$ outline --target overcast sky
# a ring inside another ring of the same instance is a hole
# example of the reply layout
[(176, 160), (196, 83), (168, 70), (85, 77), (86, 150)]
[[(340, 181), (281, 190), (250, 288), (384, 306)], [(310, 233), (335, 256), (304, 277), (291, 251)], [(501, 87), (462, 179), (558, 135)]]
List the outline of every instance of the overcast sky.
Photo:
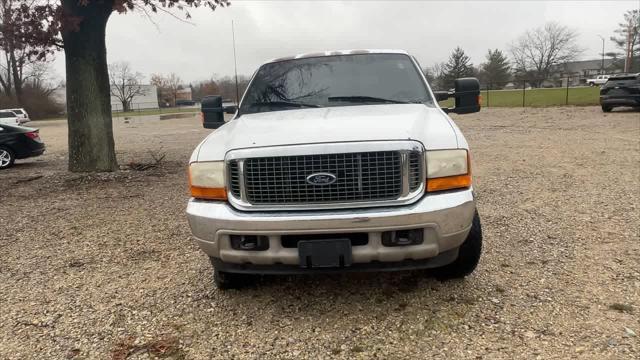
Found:
[[(190, 10), (192, 16), (191, 23), (185, 23), (165, 14), (154, 15), (152, 21), (141, 13), (115, 14), (110, 19), (107, 30), (107, 49), (109, 62), (128, 61), (135, 70), (144, 74), (148, 82), (151, 73), (177, 73), (186, 83), (218, 76), (233, 75), (233, 54), (231, 38), (231, 19), (235, 24), (238, 73), (250, 75), (263, 62), (273, 58), (300, 53), (336, 49), (377, 48), (393, 48), (404, 49), (415, 55), (423, 67), (445, 60), (453, 48), (460, 45), (476, 64), (482, 63), (488, 48), (508, 49), (508, 45), (525, 30), (543, 25), (546, 21), (556, 21), (571, 27), (580, 32), (579, 42), (585, 49), (582, 59), (599, 59), (602, 43), (598, 33), (606, 38), (605, 52), (614, 49), (609, 39), (626, 10), (640, 8), (640, 0), (620, 1), (403, 1), (253, 1), (231, 0), (232, 6), (212, 11), (204, 9)], [(59, 53), (53, 67), (59, 79), (64, 78), (64, 57)]]

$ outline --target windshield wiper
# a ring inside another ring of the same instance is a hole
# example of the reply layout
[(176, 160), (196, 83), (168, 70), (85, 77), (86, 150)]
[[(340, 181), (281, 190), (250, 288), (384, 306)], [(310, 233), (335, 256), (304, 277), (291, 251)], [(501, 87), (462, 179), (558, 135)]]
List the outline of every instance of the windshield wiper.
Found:
[(413, 102), (401, 101), (397, 100), (366, 96), (335, 96), (333, 97), (328, 97), (329, 102), (330, 101), (359, 102), (365, 103), (369, 103), (373, 102), (378, 103), (385, 103), (408, 104)]
[(286, 101), (273, 101), (269, 102), (259, 102), (253, 103), (250, 105), (251, 107), (256, 106), (264, 106), (285, 107), (298, 107), (302, 108), (303, 107), (316, 108), (320, 107), (319, 105), (296, 102)]

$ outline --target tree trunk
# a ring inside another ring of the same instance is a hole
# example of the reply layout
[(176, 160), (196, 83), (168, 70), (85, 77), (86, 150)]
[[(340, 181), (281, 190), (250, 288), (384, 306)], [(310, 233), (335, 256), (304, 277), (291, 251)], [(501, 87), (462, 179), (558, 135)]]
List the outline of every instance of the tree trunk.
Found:
[(89, 1), (84, 5), (79, 0), (62, 0), (64, 15), (69, 23), (78, 22), (77, 26), (69, 25), (62, 32), (65, 52), (69, 156), (69, 170), (75, 172), (90, 172), (113, 171), (118, 169), (115, 153), (112, 125), (110, 84), (106, 56), (105, 34), (107, 22), (112, 11), (113, 0)]
[(9, 54), (11, 64), (10, 66), (14, 84), (16, 99), (19, 107), (23, 107), (23, 82), (18, 67), (17, 60), (15, 56), (15, 49), (12, 48)]
[(121, 101), (123, 108), (122, 112), (128, 112), (129, 110), (129, 105), (128, 101), (124, 100), (122, 101)]

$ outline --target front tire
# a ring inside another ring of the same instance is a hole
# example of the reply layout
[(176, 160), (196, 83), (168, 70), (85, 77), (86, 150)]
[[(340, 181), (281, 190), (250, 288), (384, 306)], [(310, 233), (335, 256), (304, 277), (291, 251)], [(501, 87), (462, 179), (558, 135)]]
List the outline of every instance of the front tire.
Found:
[[(226, 272), (218, 270), (214, 267), (213, 270), (214, 272), (213, 277), (214, 283), (219, 290), (238, 289), (248, 286), (252, 281), (252, 276), (247, 274), (243, 274)], [(213, 258), (210, 259), (213, 266)]]
[(459, 249), (458, 257), (454, 262), (434, 270), (435, 277), (440, 280), (445, 280), (463, 278), (471, 274), (476, 268), (480, 260), (482, 249), (482, 231), (480, 219), (477, 210), (473, 217), (471, 229), (467, 237)]
[(14, 164), (15, 160), (15, 154), (8, 148), (0, 146), (0, 169), (5, 169), (10, 167)]
[(603, 105), (601, 107), (603, 112), (610, 112), (612, 111), (612, 107), (611, 106)]

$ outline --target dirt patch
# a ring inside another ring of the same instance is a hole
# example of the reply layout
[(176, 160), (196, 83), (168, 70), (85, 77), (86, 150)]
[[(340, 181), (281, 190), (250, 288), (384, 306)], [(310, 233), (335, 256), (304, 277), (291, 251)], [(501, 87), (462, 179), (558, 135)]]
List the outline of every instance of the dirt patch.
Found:
[(472, 149), (475, 188), (486, 241), (479, 269), (467, 280), (441, 283), (420, 272), (318, 276), (265, 277), (248, 290), (219, 292), (212, 285), (209, 261), (191, 241), (184, 211), (188, 199), (185, 168), (191, 151), (207, 133), (195, 118), (158, 121), (157, 117), (114, 122), (119, 164), (153, 164), (151, 153), (167, 154), (158, 165), (139, 171), (128, 169), (112, 174), (70, 174), (66, 172), (66, 124), (62, 121), (33, 122), (49, 148), (43, 157), (19, 162), (15, 168), (0, 172), (0, 358), (229, 358), (529, 358), (635, 359), (639, 353), (640, 259), (640, 115), (629, 112), (602, 113), (598, 107), (579, 108), (489, 109), (469, 116), (455, 116)]

